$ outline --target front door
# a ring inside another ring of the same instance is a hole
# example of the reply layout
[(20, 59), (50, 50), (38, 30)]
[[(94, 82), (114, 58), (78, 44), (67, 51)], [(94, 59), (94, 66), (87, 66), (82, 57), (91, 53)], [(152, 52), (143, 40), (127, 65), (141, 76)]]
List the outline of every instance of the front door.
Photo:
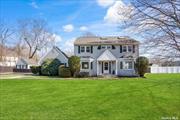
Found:
[(108, 62), (104, 62), (104, 72), (105, 74), (109, 74), (109, 63)]

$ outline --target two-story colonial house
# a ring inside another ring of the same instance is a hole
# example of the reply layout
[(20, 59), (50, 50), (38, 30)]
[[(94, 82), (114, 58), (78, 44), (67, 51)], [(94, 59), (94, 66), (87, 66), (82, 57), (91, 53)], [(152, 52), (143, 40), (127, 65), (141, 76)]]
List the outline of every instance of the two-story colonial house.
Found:
[(139, 55), (139, 42), (131, 38), (127, 37), (99, 37), (93, 36), (95, 37), (80, 37), (75, 40), (74, 45), (74, 51), (75, 55), (80, 57), (81, 63), (81, 72), (88, 72), (90, 76), (108, 75), (127, 76), (134, 76), (135, 74), (135, 70), (134, 66), (135, 60)]

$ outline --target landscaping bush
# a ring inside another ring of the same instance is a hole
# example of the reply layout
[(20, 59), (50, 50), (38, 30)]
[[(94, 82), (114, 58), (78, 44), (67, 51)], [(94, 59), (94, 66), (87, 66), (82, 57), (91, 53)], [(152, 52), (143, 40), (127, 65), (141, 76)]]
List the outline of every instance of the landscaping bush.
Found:
[(148, 70), (149, 61), (148, 60), (146, 57), (138, 57), (136, 60), (136, 69), (138, 74), (142, 77), (144, 77), (144, 75)]
[(71, 77), (71, 72), (69, 67), (66, 67), (62, 65), (60, 65), (59, 68), (59, 76), (62, 77)]
[(41, 72), (40, 73), (41, 69), (41, 66), (31, 66), (30, 68), (32, 73), (35, 74), (40, 74)]
[(77, 72), (79, 73), (75, 73), (75, 77), (80, 78), (89, 77), (89, 72)]
[(61, 62), (57, 59), (48, 59), (44, 61), (41, 66), (41, 71), (42, 75), (55, 76), (59, 75), (58, 74), (58, 69), (61, 64)]
[(72, 77), (73, 75), (74, 77), (76, 72), (77, 74), (80, 70), (80, 57), (76, 56), (71, 56), (68, 61), (69, 66), (71, 73)]

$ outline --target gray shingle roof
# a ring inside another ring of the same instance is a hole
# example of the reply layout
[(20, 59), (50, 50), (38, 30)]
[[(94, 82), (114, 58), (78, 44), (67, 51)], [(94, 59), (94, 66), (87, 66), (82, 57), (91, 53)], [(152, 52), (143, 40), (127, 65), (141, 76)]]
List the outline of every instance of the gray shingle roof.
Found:
[(139, 42), (131, 38), (127, 37), (116, 37), (118, 36), (114, 37), (116, 36), (110, 37), (102, 37), (93, 36), (89, 37), (80, 37), (75, 40), (74, 45), (100, 45), (105, 44), (103, 45), (110, 44), (114, 45), (127, 44), (139, 44)]

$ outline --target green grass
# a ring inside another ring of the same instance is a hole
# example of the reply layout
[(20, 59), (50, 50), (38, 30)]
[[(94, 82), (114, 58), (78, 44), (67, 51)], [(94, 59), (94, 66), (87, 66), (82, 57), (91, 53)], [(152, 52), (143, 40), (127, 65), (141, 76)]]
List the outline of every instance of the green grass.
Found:
[(108, 80), (109, 79), (90, 80), (76, 79), (66, 80), (49, 78), (41, 79), (33, 79), (33, 78), (24, 80), (22, 79), (16, 79), (0, 80), (0, 119), (3, 120), (124, 120), (128, 119), (139, 120), (161, 120), (162, 117), (178, 117), (180, 120), (180, 74), (147, 74), (146, 77), (148, 78), (124, 78)]

